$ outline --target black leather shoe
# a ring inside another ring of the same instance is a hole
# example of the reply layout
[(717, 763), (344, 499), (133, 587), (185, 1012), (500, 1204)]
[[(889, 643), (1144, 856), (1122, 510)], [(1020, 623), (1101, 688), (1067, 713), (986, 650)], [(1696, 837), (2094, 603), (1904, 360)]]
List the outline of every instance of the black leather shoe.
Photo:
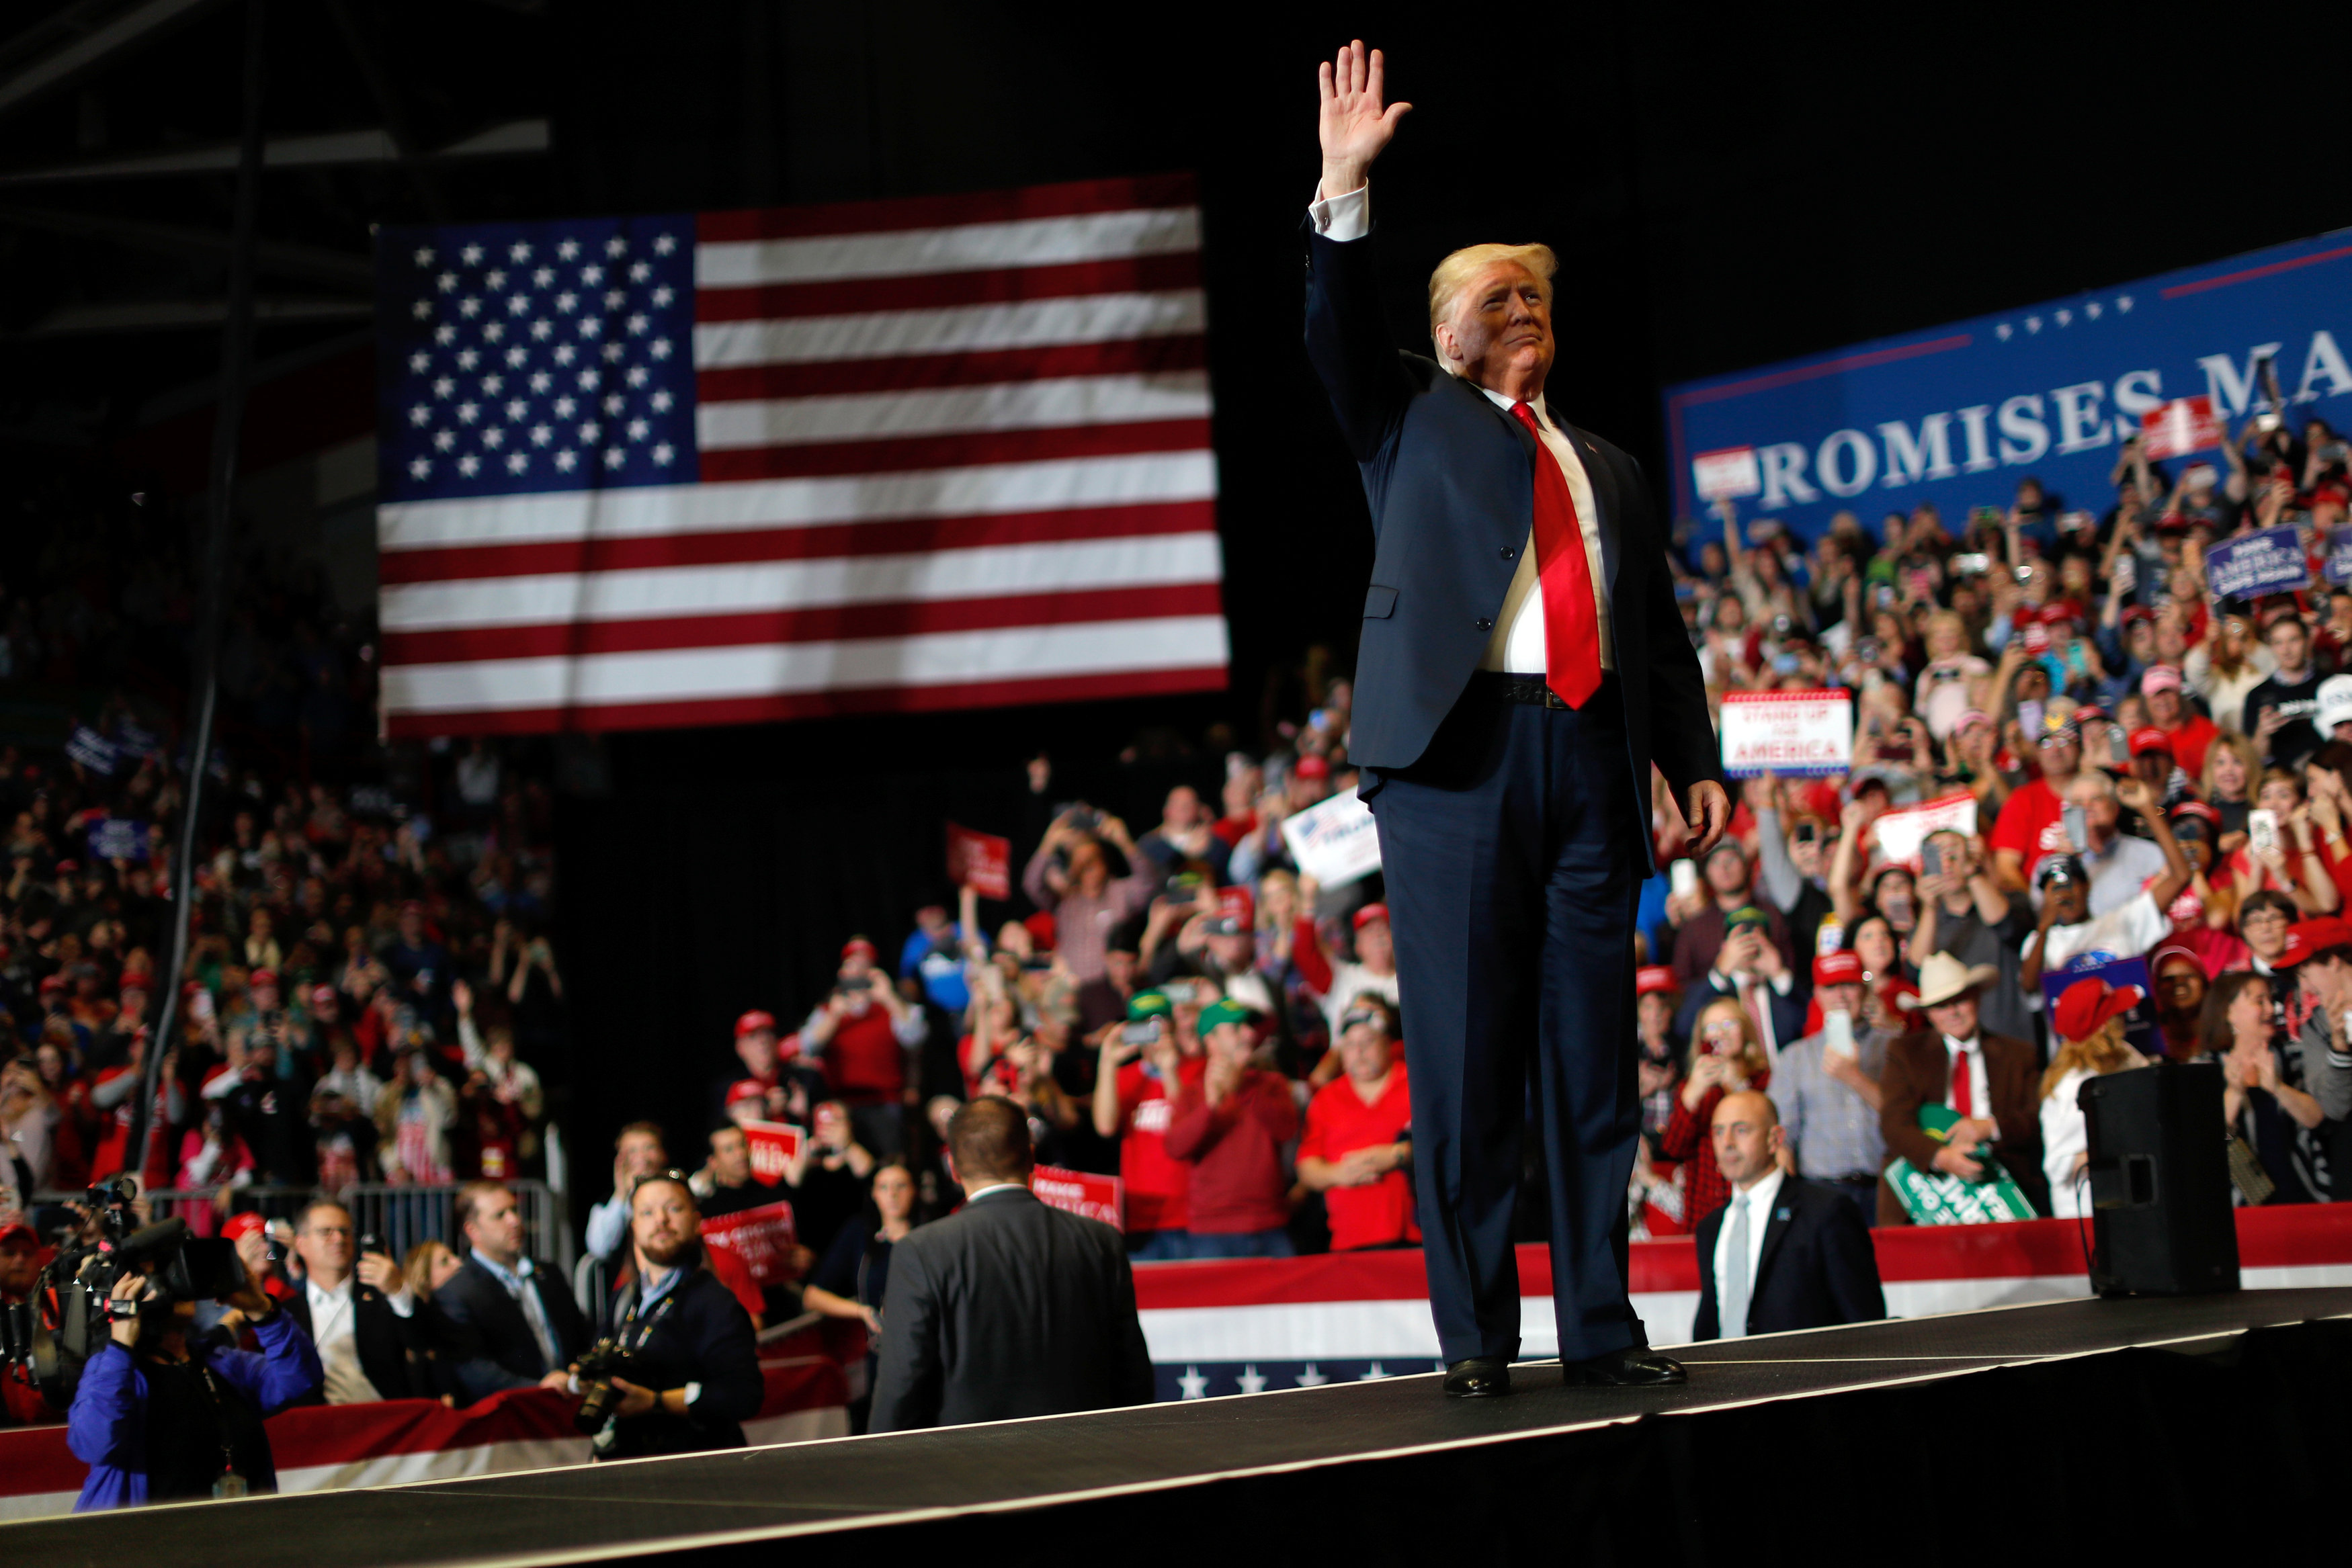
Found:
[(1466, 1398), (1501, 1396), (1510, 1393), (1509, 1362), (1505, 1357), (1473, 1357), (1451, 1363), (1444, 1381), (1444, 1392), (1447, 1396)]
[(1581, 1361), (1563, 1363), (1563, 1382), (1570, 1385), (1597, 1385), (1644, 1387), (1686, 1384), (1688, 1376), (1682, 1364), (1639, 1345)]

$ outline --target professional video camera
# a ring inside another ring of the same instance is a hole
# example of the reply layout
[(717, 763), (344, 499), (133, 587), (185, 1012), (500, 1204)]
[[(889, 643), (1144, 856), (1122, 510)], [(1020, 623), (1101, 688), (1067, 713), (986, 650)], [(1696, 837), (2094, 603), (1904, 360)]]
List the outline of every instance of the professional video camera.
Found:
[[(186, 1221), (176, 1218), (140, 1227), (133, 1206), (139, 1192), (128, 1176), (88, 1189), (85, 1200), (99, 1236), (92, 1241), (77, 1233), (43, 1270), (28, 1301), (0, 1307), (0, 1375), (13, 1375), (37, 1387), (52, 1406), (63, 1412), (70, 1405), (84, 1363), (103, 1343), (112, 1322), (145, 1307), (226, 1297), (243, 1286), (245, 1272), (230, 1241), (192, 1237)], [(151, 1282), (143, 1303), (115, 1303), (110, 1293), (125, 1272), (143, 1274)]]
[(576, 1430), (603, 1445), (610, 1443), (610, 1436), (606, 1431), (621, 1396), (614, 1385), (614, 1378), (635, 1379), (634, 1358), (610, 1335), (599, 1339), (576, 1359), (576, 1375), (583, 1389), (583, 1402), (573, 1418)]

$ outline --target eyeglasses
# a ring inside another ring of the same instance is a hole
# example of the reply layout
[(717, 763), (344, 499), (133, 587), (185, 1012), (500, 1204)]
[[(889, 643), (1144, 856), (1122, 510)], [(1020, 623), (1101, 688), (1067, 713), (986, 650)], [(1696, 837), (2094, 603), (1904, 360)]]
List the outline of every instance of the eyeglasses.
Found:
[(2260, 924), (2288, 924), (2288, 915), (2276, 910), (2265, 908), (2249, 912), (2242, 915), (2240, 922), (2242, 928)]

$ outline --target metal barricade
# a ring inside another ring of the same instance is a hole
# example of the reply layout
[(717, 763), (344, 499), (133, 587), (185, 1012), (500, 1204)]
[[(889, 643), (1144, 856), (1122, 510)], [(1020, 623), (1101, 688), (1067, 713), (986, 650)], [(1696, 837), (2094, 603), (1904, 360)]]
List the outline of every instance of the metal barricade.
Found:
[[(381, 1236), (395, 1257), (404, 1259), (409, 1249), (423, 1240), (438, 1239), (462, 1252), (464, 1246), (454, 1211), (457, 1185), (425, 1186), (361, 1184), (346, 1188), (341, 1199), (352, 1213), (356, 1230)], [(516, 1196), (525, 1228), (525, 1251), (562, 1268), (568, 1277), (575, 1251), (561, 1196), (536, 1179), (505, 1183)]]

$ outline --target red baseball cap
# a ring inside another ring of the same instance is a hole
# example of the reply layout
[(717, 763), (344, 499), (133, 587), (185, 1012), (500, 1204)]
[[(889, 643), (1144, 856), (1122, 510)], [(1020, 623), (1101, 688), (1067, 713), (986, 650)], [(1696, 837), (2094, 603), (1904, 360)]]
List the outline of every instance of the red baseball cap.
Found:
[(0, 1227), (0, 1249), (20, 1244), (33, 1250), (39, 1250), (42, 1245), (37, 1232), (28, 1224), (19, 1220)]
[(2175, 941), (2168, 941), (2147, 955), (2147, 965), (2151, 977), (2159, 976), (2165, 965), (2176, 959), (2196, 966), (2201, 975), (2205, 971), (2204, 961), (2189, 946)]
[(740, 1015), (735, 1024), (735, 1037), (739, 1040), (758, 1030), (765, 1030), (772, 1034), (777, 1031), (776, 1019), (767, 1011), (754, 1009)]
[(1235, 884), (1220, 889), (1218, 895), (1220, 913), (1238, 919), (1245, 929), (1255, 924), (1255, 899), (1247, 886)]
[(878, 958), (878, 951), (874, 943), (862, 936), (853, 937), (844, 945), (839, 955), (845, 962), (854, 955), (861, 954), (870, 962)]
[(2172, 753), (2173, 747), (2171, 737), (2163, 729), (2152, 726), (2137, 728), (2129, 735), (2129, 749), (2134, 758), (2154, 752)]
[(1817, 955), (1813, 966), (1813, 980), (1817, 987), (1847, 984), (1863, 984), (1864, 979), (1864, 971), (1858, 953), (1849, 950), (1840, 950)]
[(1040, 950), (1049, 952), (1056, 948), (1057, 925), (1055, 915), (1050, 912), (1039, 911), (1025, 918), (1022, 924), (1030, 934), (1034, 943)]
[(266, 1230), (267, 1221), (260, 1214), (249, 1211), (234, 1215), (222, 1227), (219, 1233), (221, 1239), (234, 1241), (246, 1236)]
[(2077, 1041), (2089, 1038), (2108, 1021), (2127, 1013), (2145, 998), (2146, 992), (2137, 985), (2116, 988), (2095, 977), (2076, 981), (2058, 997), (2053, 1014), (2053, 1025), (2062, 1040)]
[(1368, 904), (1357, 910), (1352, 917), (1353, 929), (1360, 930), (1373, 921), (1390, 921), (1390, 908), (1383, 903)]
[(1299, 758), (1294, 768), (1295, 775), (1301, 779), (1321, 780), (1328, 779), (1330, 773), (1329, 763), (1323, 758), (1317, 755), (1308, 755)]
[(2206, 802), (2192, 799), (2186, 799), (2176, 804), (2168, 814), (2176, 822), (2184, 818), (2193, 818), (2204, 823), (2210, 828), (2218, 829), (2221, 821), (2221, 815), (2215, 808)]
[(2274, 968), (2291, 967), (2323, 951), (2338, 946), (2352, 946), (2352, 925), (2338, 916), (2326, 915), (2295, 923), (2289, 927), (2284, 949), (2273, 964)]
[(730, 1106), (747, 1101), (764, 1100), (766, 1088), (759, 1080), (747, 1078), (734, 1082), (726, 1092), (725, 1103)]
[(248, 986), (252, 988), (268, 987), (275, 989), (278, 983), (278, 977), (274, 970), (264, 967), (252, 970), (248, 977)]
[(338, 994), (332, 986), (322, 984), (313, 986), (310, 993), (310, 999), (314, 1009), (322, 1007), (334, 1003), (338, 998)]
[(1652, 965), (1638, 967), (1635, 977), (1637, 997), (1653, 994), (1678, 994), (1681, 988), (1670, 966)]

